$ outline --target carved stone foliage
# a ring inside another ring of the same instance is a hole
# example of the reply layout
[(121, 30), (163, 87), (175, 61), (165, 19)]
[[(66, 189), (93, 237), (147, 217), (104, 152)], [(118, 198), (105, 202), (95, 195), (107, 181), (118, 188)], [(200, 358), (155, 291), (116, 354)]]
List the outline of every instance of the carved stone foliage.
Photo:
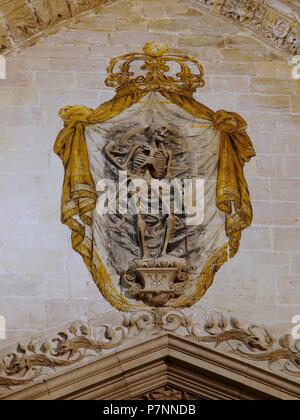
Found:
[(278, 339), (273, 336), (270, 330), (264, 327), (256, 325), (252, 325), (246, 328), (242, 327), (240, 322), (236, 318), (226, 319), (222, 314), (211, 314), (204, 326), (205, 330), (209, 335), (200, 337), (193, 331), (192, 336), (199, 341), (203, 343), (214, 343), (216, 348), (226, 343), (227, 352), (249, 360), (267, 362), (270, 370), (300, 378), (300, 340), (296, 341), (288, 334), (283, 336)]
[[(4, 17), (0, 18), (0, 53), (3, 54), (35, 43), (39, 37), (48, 31), (53, 31), (55, 26), (64, 20), (75, 17), (79, 14), (105, 4), (108, 0), (30, 0), (23, 3), (23, 7), (19, 7), (21, 2), (17, 2), (16, 6), (5, 3), (0, 5), (0, 15)], [(299, 31), (299, 26), (296, 21), (284, 15), (272, 7), (263, 0), (190, 0), (193, 5), (205, 7), (213, 13), (230, 20), (238, 24), (257, 35), (263, 40), (275, 47), (290, 54), (298, 54), (300, 50)]]
[(168, 385), (164, 385), (166, 386), (161, 387), (142, 395), (135, 398), (133, 399), (136, 400), (143, 400), (170, 401), (177, 401), (200, 400), (197, 396), (182, 390), (177, 389), (172, 386)]
[(296, 22), (290, 18), (284, 15), (272, 7), (264, 0), (194, 0), (193, 4), (204, 6), (214, 13), (236, 23), (260, 37), (264, 41), (276, 48), (284, 51), (290, 54), (300, 54), (300, 48), (299, 28)]
[(40, 35), (45, 31), (64, 20), (74, 17), (81, 13), (89, 10), (107, 2), (106, 0), (31, 0), (24, 3), (24, 7), (10, 10), (5, 17), (6, 11), (4, 6), (0, 7), (0, 13), (4, 7), (3, 14), (4, 18), (0, 22), (0, 53), (4, 53), (14, 48), (25, 45), (35, 43), (30, 38)]
[[(79, 323), (75, 323), (49, 340), (33, 340), (26, 344), (18, 344), (16, 349), (3, 357), (0, 364), (0, 392), (33, 382), (38, 381), (64, 368), (101, 357), (106, 354), (112, 349), (116, 349), (134, 342), (171, 333), (188, 338), (208, 346), (212, 345), (221, 352), (244, 358), (252, 362), (266, 362), (259, 365), (277, 373), (300, 379), (300, 341), (295, 341), (288, 335), (276, 339), (269, 330), (264, 327), (253, 325), (244, 328), (236, 318), (228, 319), (220, 313), (212, 313), (203, 326), (198, 323), (190, 317), (179, 311), (155, 309), (152, 310), (141, 310), (124, 316), (123, 321), (116, 325), (112, 324), (108, 325), (104, 322), (98, 326), (91, 326)], [(138, 399), (186, 399), (187, 395), (180, 391), (165, 387), (142, 396)]]

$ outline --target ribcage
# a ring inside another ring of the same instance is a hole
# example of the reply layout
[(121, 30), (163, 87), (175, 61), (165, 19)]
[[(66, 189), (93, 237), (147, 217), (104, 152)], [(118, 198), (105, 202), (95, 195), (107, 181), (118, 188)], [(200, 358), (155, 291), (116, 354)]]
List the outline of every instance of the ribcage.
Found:
[(168, 163), (167, 158), (163, 152), (164, 151), (159, 150), (155, 150), (152, 156), (152, 165), (154, 169), (154, 173), (153, 174), (155, 178), (159, 179), (163, 178), (166, 172), (166, 168)]
[(132, 165), (132, 170), (135, 174), (136, 173), (141, 169), (149, 164), (150, 158), (150, 150), (144, 150), (141, 148), (137, 150), (137, 151), (133, 158)]
[(165, 175), (166, 171), (167, 162), (167, 158), (162, 150), (157, 149), (139, 148), (133, 158), (132, 167), (132, 171), (137, 174), (142, 168), (148, 168), (151, 174), (154, 178), (161, 179)]

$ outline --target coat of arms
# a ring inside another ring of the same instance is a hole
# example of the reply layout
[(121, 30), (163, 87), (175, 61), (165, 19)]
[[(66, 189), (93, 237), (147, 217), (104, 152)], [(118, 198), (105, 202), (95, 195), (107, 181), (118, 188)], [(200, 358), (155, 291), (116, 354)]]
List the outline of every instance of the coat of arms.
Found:
[(55, 142), (55, 151), (63, 161), (65, 174), (62, 196), (62, 222), (72, 230), (72, 247), (79, 252), (104, 298), (119, 310), (126, 311), (142, 306), (180, 308), (190, 306), (200, 299), (212, 284), (217, 270), (238, 252), (242, 231), (252, 223), (252, 209), (243, 167), (256, 154), (246, 131), (246, 122), (239, 114), (223, 111), (214, 112), (194, 99), (193, 94), (204, 85), (202, 66), (193, 58), (183, 55), (170, 55), (167, 45), (154, 42), (145, 45), (143, 53), (133, 53), (112, 59), (108, 69), (107, 85), (116, 89), (115, 97), (94, 110), (81, 106), (66, 107), (59, 111), (65, 125)]

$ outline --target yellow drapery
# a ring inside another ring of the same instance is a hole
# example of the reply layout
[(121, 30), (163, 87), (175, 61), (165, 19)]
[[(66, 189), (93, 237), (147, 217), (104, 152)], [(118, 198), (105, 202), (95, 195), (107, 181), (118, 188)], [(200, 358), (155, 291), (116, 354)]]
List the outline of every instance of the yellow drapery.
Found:
[[(72, 246), (83, 258), (94, 280), (105, 299), (118, 309), (124, 311), (128, 311), (135, 308), (115, 289), (109, 276), (101, 260), (93, 248), (93, 243), (89, 230), (92, 226), (97, 197), (95, 184), (89, 166), (89, 159), (85, 135), (85, 125), (103, 123), (120, 114), (128, 108), (140, 101), (147, 93), (138, 92), (116, 97), (100, 106), (95, 110), (83, 106), (65, 107), (60, 111), (60, 115), (64, 122), (64, 127), (57, 137), (54, 148), (55, 153), (59, 155), (64, 165), (65, 171), (61, 204), (61, 220), (72, 230)], [(237, 114), (227, 112), (222, 110), (215, 113), (211, 110), (191, 97), (168, 92), (162, 90), (161, 94), (167, 99), (195, 117), (208, 120), (221, 134), (216, 200), (217, 207), (226, 214), (226, 231), (228, 238), (228, 243), (218, 249), (208, 258), (196, 287), (190, 294), (181, 297), (168, 306), (181, 307), (190, 306), (203, 296), (212, 283), (216, 272), (227, 260), (238, 252), (242, 229), (246, 228), (252, 223), (253, 215), (249, 192), (243, 169), (245, 162), (249, 161), (255, 154), (254, 148), (246, 131), (247, 125), (244, 119)]]

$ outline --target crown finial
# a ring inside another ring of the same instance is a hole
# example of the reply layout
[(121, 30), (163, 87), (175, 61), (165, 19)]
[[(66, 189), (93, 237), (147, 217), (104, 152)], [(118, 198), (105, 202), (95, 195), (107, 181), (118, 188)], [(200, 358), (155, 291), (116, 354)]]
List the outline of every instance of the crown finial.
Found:
[[(144, 53), (131, 53), (118, 57), (113, 57), (107, 70), (108, 76), (105, 82), (107, 86), (114, 87), (117, 91), (118, 95), (125, 95), (133, 93), (148, 92), (156, 92), (154, 91), (177, 93), (187, 96), (192, 96), (197, 89), (204, 86), (205, 82), (203, 78), (204, 72), (202, 65), (194, 58), (184, 55), (167, 54), (169, 49), (167, 44), (155, 41), (146, 44), (143, 49)], [(138, 71), (136, 64), (139, 66)]]
[(143, 50), (148, 56), (155, 57), (161, 57), (167, 53), (169, 49), (168, 45), (166, 43), (162, 43), (155, 41), (151, 41), (144, 46)]

